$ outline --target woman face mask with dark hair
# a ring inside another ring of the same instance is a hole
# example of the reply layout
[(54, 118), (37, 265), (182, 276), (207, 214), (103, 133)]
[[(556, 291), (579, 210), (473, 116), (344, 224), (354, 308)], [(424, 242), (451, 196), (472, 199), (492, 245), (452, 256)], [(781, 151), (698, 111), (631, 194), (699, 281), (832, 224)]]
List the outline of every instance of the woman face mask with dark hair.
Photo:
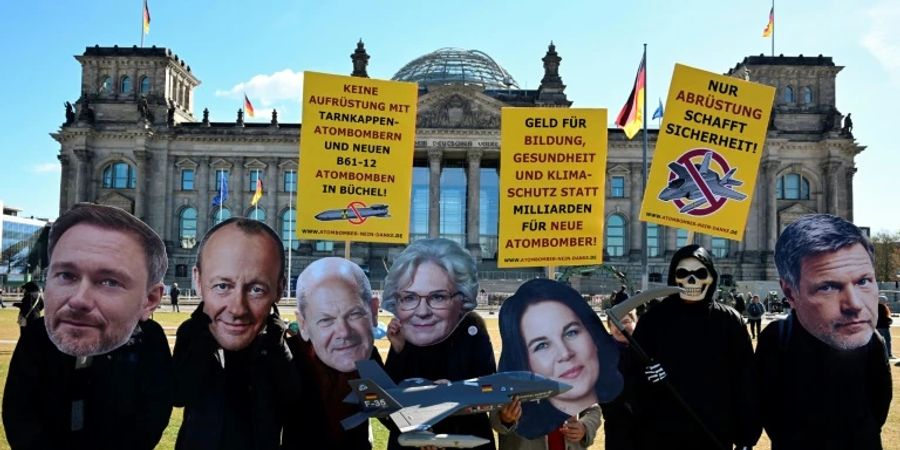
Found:
[(521, 318), (521, 332), (528, 357), (529, 370), (559, 382), (571, 385), (572, 389), (551, 398), (550, 403), (558, 409), (570, 415), (575, 415), (598, 401), (595, 388), (599, 373), (599, 364), (596, 345), (584, 324), (568, 306), (555, 300), (546, 300), (528, 306)]

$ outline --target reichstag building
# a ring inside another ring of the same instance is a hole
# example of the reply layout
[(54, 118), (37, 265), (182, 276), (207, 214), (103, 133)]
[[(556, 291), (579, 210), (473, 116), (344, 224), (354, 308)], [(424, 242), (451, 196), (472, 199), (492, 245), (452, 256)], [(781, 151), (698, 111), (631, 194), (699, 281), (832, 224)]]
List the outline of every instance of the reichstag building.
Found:
[[(207, 110), (195, 103), (193, 93), (201, 81), (189, 65), (167, 48), (92, 47), (76, 57), (82, 67), (80, 94), (74, 105), (67, 105), (65, 123), (51, 135), (61, 144), (58, 157), (61, 165), (60, 213), (83, 201), (119, 206), (141, 218), (162, 235), (171, 259), (166, 281), (189, 286), (196, 242), (219, 218), (218, 209), (210, 206), (221, 174), (227, 175), (229, 192), (221, 217), (242, 215), (261, 220), (280, 232), (291, 251), (292, 279), (311, 261), (324, 256), (344, 254), (344, 242), (295, 240), (294, 233), (296, 196), (300, 123), (280, 123), (274, 113), (270, 123), (245, 123), (239, 114), (232, 122), (209, 122)], [(392, 79), (417, 82), (419, 90), (410, 229), (412, 239), (443, 236), (464, 244), (478, 260), (483, 279), (517, 279), (529, 274), (496, 269), (498, 234), (500, 111), (502, 107), (569, 107), (575, 99), (566, 97), (562, 57), (551, 42), (545, 54), (535, 53), (535, 71), (543, 65), (543, 76), (538, 89), (521, 89), (513, 76), (482, 51), (442, 48), (417, 58), (398, 70)], [(865, 148), (854, 141), (848, 122), (835, 106), (837, 66), (830, 57), (749, 56), (726, 73), (777, 87), (777, 96), (744, 240), (739, 242), (698, 234), (692, 238), (715, 253), (720, 273), (735, 280), (776, 280), (773, 249), (780, 230), (803, 213), (830, 212), (852, 220), (854, 157)], [(639, 280), (642, 250), (648, 248), (650, 281), (664, 280), (672, 252), (687, 243), (687, 231), (650, 224), (644, 243), (638, 218), (641, 199), (642, 137), (628, 140), (620, 129), (609, 129), (604, 260)], [(374, 286), (379, 287), (388, 265), (403, 246), (353, 242), (350, 257), (369, 270)], [(348, 73), (365, 78), (369, 54), (361, 41), (348, 60)], [(263, 179), (266, 192), (257, 208), (249, 205), (258, 177)], [(655, 146), (657, 130), (649, 130), (650, 150)]]

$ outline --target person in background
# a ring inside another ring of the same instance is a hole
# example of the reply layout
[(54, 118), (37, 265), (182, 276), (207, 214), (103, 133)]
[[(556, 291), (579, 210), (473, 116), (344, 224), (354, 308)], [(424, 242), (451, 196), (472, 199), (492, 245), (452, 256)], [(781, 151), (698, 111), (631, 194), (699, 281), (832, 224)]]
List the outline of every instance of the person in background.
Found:
[(756, 339), (761, 330), (761, 322), (766, 310), (761, 303), (758, 295), (753, 295), (750, 304), (747, 308), (748, 318), (748, 323), (750, 330), (751, 338)]
[(180, 312), (178, 303), (180, 292), (177, 283), (173, 283), (170, 289), (169, 294), (173, 312)]
[(887, 303), (887, 296), (879, 296), (878, 313), (876, 324), (876, 329), (884, 340), (886, 353), (888, 359), (893, 359), (891, 340), (890, 327), (893, 321), (891, 317), (891, 311)]

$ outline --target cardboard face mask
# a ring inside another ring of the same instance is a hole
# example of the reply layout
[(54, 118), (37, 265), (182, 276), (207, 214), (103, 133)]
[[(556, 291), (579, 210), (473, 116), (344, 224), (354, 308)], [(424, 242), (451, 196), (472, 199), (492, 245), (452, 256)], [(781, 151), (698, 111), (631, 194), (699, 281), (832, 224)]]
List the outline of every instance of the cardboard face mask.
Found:
[(682, 259), (678, 263), (675, 273), (675, 281), (677, 286), (684, 288), (680, 296), (682, 300), (694, 302), (703, 300), (708, 290), (713, 283), (713, 276), (703, 263), (694, 257)]

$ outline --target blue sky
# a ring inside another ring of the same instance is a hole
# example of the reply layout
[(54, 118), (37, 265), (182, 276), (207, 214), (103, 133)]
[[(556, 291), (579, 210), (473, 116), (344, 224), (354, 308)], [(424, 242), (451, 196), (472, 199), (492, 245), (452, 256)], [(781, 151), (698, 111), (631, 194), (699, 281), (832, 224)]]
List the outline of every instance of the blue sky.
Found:
[[(212, 121), (233, 121), (245, 90), (258, 112), (253, 121), (268, 121), (271, 108), (277, 108), (281, 122), (300, 122), (299, 98), (303, 70), (348, 74), (352, 68), (349, 56), (362, 37), (370, 56), (369, 76), (388, 79), (408, 61), (444, 46), (483, 50), (508, 70), (522, 88), (537, 88), (543, 73), (541, 60), (551, 39), (563, 59), (559, 71), (575, 107), (606, 107), (613, 119), (629, 94), (643, 43), (648, 43), (648, 103), (665, 96), (675, 62), (723, 73), (747, 56), (770, 52), (770, 40), (761, 37), (771, 4), (768, 0), (737, 2), (686, 0), (678, 2), (646, 1), (615, 2), (591, 0), (554, 2), (483, 0), (429, 1), (425, 0), (337, 1), (309, 1), (149, 0), (152, 22), (145, 44), (170, 48), (190, 65), (202, 83), (195, 92), (195, 116), (208, 107)], [(88, 46), (137, 45), (140, 39), (141, 0), (97, 0), (74, 2), (34, 0), (5, 4), (0, 34), (6, 66), (2, 73), (4, 106), (0, 110), (4, 131), (0, 140), (0, 199), (23, 210), (25, 216), (55, 217), (58, 213), (59, 167), (56, 157), (60, 147), (50, 136), (64, 120), (63, 102), (78, 99), (81, 67), (74, 58)], [(855, 223), (877, 230), (900, 230), (900, 159), (893, 115), (900, 101), (900, 2), (885, 0), (849, 2), (799, 0), (776, 5), (776, 53), (830, 56), (845, 69), (838, 75), (837, 104), (839, 111), (853, 113), (855, 139), (867, 148), (856, 160), (858, 171), (854, 180)]]

